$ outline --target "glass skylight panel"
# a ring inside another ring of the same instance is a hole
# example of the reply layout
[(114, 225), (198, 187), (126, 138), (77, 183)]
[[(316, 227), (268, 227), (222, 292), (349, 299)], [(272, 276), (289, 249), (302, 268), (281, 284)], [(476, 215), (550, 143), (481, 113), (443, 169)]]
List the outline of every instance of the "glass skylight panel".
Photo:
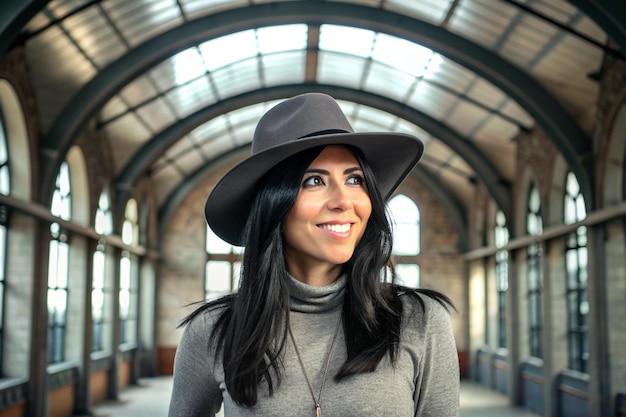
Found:
[(503, 104), (507, 96), (498, 88), (491, 83), (479, 77), (468, 92), (467, 95), (474, 100), (491, 108), (496, 108)]
[(377, 37), (372, 55), (373, 59), (397, 68), (415, 76), (423, 76), (429, 69), (434, 52), (427, 48), (417, 44), (400, 38), (379, 33)]
[[(152, 4), (152, 8), (148, 8), (144, 7), (140, 9), (141, 13), (137, 13), (125, 21), (120, 23), (116, 23), (130, 45), (135, 46), (142, 43), (183, 23), (184, 23), (178, 7), (174, 5), (165, 7), (161, 11), (157, 6), (159, 4)], [(149, 12), (148, 16), (143, 12)]]
[(67, 0), (65, 1), (59, 1), (51, 2), (47, 7), (56, 17), (60, 17), (69, 13), (78, 8), (83, 6), (88, 3), (89, 0)]
[(63, 28), (69, 32), (79, 40), (83, 37), (91, 35), (94, 36), (106, 27), (110, 27), (106, 21), (102, 13), (101, 14), (97, 8), (91, 7), (79, 13), (74, 14), (65, 18), (62, 23)]
[(154, 182), (160, 186), (154, 188), (155, 196), (158, 203), (160, 205), (164, 202), (170, 193), (180, 185), (184, 179), (181, 173), (177, 169), (170, 165), (166, 165), (160, 169), (155, 171), (151, 174), (154, 179)]
[(352, 125), (355, 131), (360, 132), (379, 132), (384, 129), (380, 126), (377, 124), (372, 122), (365, 119), (357, 119)]
[(501, 107), (500, 112), (516, 120), (525, 127), (530, 128), (534, 123), (534, 119), (515, 101), (509, 98), (505, 104)]
[(337, 84), (348, 87), (358, 88), (361, 80), (361, 76), (368, 61), (360, 57), (320, 51), (318, 63), (318, 82), (325, 84)]
[(583, 33), (601, 43), (605, 43), (607, 38), (606, 34), (601, 27), (598, 26), (594, 21), (590, 19), (586, 16), (582, 16), (582, 18), (571, 26), (576, 30)]
[(158, 86), (161, 91), (166, 91), (177, 86), (178, 85), (177, 78), (176, 65), (172, 57), (160, 63), (148, 72), (151, 78)]
[(415, 77), (406, 73), (378, 62), (372, 62), (364, 80), (363, 89), (371, 92), (385, 96), (397, 101), (402, 102), (405, 100), (415, 81)]
[(414, 124), (402, 118), (398, 118), (395, 123), (393, 131), (401, 133), (405, 133), (414, 135), (421, 139), (426, 145), (432, 138), (430, 134), (425, 131)]
[(223, 99), (229, 97), (248, 91), (258, 89), (262, 87), (259, 71), (258, 70), (259, 66), (257, 57), (243, 61), (235, 63), (226, 67), (223, 67), (213, 72), (212, 77), (218, 93), (219, 97)]
[(409, 99), (408, 104), (425, 113), (426, 114), (441, 120), (460, 99), (456, 96), (428, 83), (424, 82), (420, 82)]
[(210, 138), (206, 138), (200, 142), (200, 147), (204, 155), (210, 160), (215, 159), (234, 149), (235, 145), (230, 133), (226, 131), (224, 134), (214, 137)]
[(291, 50), (299, 50), (306, 49), (307, 43), (307, 33), (308, 29), (307, 25), (301, 24), (296, 24), (292, 25), (286, 25), (266, 27), (257, 29), (258, 49), (261, 54), (265, 54), (275, 52)]
[(263, 75), (265, 86), (270, 86), (283, 84), (300, 83), (304, 82), (305, 78), (305, 73), (306, 51), (293, 51), (291, 52), (277, 53), (269, 55), (265, 55), (261, 56), (261, 60), (263, 67)]
[(244, 124), (257, 123), (261, 116), (259, 109), (257, 105), (252, 105), (254, 106), (249, 106), (229, 112), (227, 115), (230, 122), (233, 126), (237, 127)]
[[(148, 131), (143, 123), (142, 124), (134, 113), (128, 113), (105, 126), (105, 129), (112, 138), (125, 138), (124, 143), (130, 147), (134, 147), (135, 144), (141, 144), (152, 137), (152, 133)], [(124, 164), (127, 158), (124, 156), (123, 160), (116, 161), (120, 163), (120, 167)], [(120, 140), (113, 143), (121, 144)]]
[(145, 0), (141, 1), (112, 0), (105, 1), (107, 2), (102, 2), (100, 6), (105, 9), (112, 19), (125, 19), (135, 18), (143, 13), (142, 10), (145, 5)]
[(500, 52), (504, 57), (523, 68), (527, 68), (533, 60), (534, 61), (538, 54), (543, 54), (544, 48), (548, 41), (547, 39), (542, 42), (532, 39), (528, 39), (522, 36), (517, 36), (518, 34), (514, 32), (507, 40)]
[(257, 121), (249, 121), (248, 123), (237, 125), (235, 130), (233, 134), (234, 140), (234, 144), (240, 146), (246, 145), (251, 143), (254, 133), (256, 127)]
[(168, 60), (173, 67), (174, 79), (175, 84), (182, 84), (200, 76), (206, 72), (202, 59), (195, 48), (189, 48), (175, 55)]
[(171, 91), (166, 95), (172, 104), (177, 115), (181, 117), (185, 117), (198, 110), (216, 102), (216, 98), (205, 76), (192, 82)]
[(135, 106), (153, 97), (158, 94), (153, 85), (146, 76), (136, 79), (121, 90), (119, 94), (130, 106)]
[(120, 41), (118, 36), (111, 31), (110, 33), (94, 41), (93, 45), (83, 45), (84, 50), (87, 55), (89, 55), (94, 62), (99, 68), (103, 68), (117, 59), (124, 54), (128, 52), (128, 48)]
[(149, 125), (154, 132), (158, 132), (174, 122), (175, 122), (175, 117), (165, 100), (159, 98), (139, 108), (137, 112)]
[(377, 131), (384, 130), (390, 130), (395, 121), (396, 116), (386, 112), (367, 106), (359, 106), (358, 116), (359, 122), (366, 121), (372, 125), (377, 127)]
[(485, 110), (470, 103), (461, 101), (453, 110), (445, 121), (450, 126), (454, 126), (457, 131), (468, 138), (483, 121), (487, 117), (491, 114)]
[(196, 149), (195, 144), (192, 139), (190, 134), (188, 134), (183, 137), (170, 145), (164, 152), (166, 158), (171, 159), (175, 159), (179, 155), (181, 155), (187, 152), (193, 151)]
[(551, 24), (540, 19), (529, 16), (522, 19), (520, 24), (515, 27), (515, 36), (521, 36), (525, 39), (542, 43), (546, 43), (550, 39), (559, 34), (558, 28)]
[(122, 42), (117, 34), (115, 33), (113, 28), (98, 9), (93, 7), (87, 9), (81, 13), (68, 17), (63, 23), (63, 28), (69, 32), (69, 34), (82, 50), (88, 56), (101, 68), (127, 51), (127, 47)]
[(558, 0), (550, 0), (548, 1), (542, 0), (531, 2), (530, 7), (534, 10), (553, 19), (562, 23), (567, 24), (578, 12), (577, 8), (572, 4), (568, 4), (567, 2)]
[(203, 57), (208, 70), (212, 71), (241, 60), (253, 57), (257, 55), (257, 47), (255, 30), (246, 30), (217, 38), (206, 42), (200, 45), (199, 48)]
[(358, 112), (359, 105), (353, 102), (349, 101), (341, 100), (337, 100), (338, 103), (340, 107), (351, 123), (352, 123), (353, 119), (353, 118)]
[(246, 0), (181, 0), (180, 3), (187, 17), (191, 19), (218, 12), (221, 10), (244, 6), (250, 3)]
[(418, 1), (412, 0), (388, 0), (384, 5), (390, 8), (397, 8), (401, 9), (405, 12), (407, 11), (415, 13), (423, 19), (430, 20), (438, 23), (442, 22), (445, 18), (452, 3), (452, 0), (422, 0)]
[(321, 50), (337, 52), (364, 57), (369, 57), (372, 52), (373, 43), (375, 36), (375, 32), (369, 30), (343, 26), (330, 25), (326, 24), (320, 26), (319, 49)]
[(459, 93), (464, 93), (476, 78), (476, 74), (451, 60), (443, 58), (438, 70), (430, 79), (436, 83), (444, 86)]
[(110, 119), (115, 117), (127, 111), (128, 111), (128, 107), (122, 100), (119, 96), (114, 96), (104, 105), (99, 114), (99, 119), (105, 122)]
[[(32, 17), (24, 28), (24, 31), (31, 32), (35, 32), (40, 30), (50, 24), (51, 18), (44, 13), (38, 13)], [(42, 9), (46, 11), (46, 8)], [(47, 8), (49, 9), (49, 5)]]
[(487, 3), (472, 0), (461, 1), (450, 19), (449, 28), (452, 32), (466, 36), (480, 44), (491, 48), (497, 43), (502, 35), (506, 30), (514, 16), (520, 12), (517, 9), (506, 6), (502, 7), (503, 3), (490, 1)]
[(199, 168), (205, 161), (200, 152), (195, 149), (189, 149), (189, 151), (183, 154), (178, 156), (175, 163), (179, 170), (183, 172), (186, 175), (190, 175)]
[(198, 143), (199, 142), (204, 142), (209, 141), (226, 134), (230, 126), (228, 123), (227, 118), (223, 115), (217, 117), (212, 119), (205, 123), (199, 126), (192, 131), (193, 136), (199, 139)]
[(503, 141), (510, 142), (519, 132), (519, 128), (515, 125), (501, 118), (494, 116), (488, 118), (484, 125), (481, 126), (479, 130), (475, 133), (475, 137), (482, 140), (487, 140), (492, 145), (498, 141)]

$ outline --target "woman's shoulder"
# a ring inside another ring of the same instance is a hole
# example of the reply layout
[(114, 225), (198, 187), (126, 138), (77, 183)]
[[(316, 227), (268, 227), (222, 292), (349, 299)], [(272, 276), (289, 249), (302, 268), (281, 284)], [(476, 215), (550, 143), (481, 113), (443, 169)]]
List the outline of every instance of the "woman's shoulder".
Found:
[(192, 333), (206, 333), (206, 329), (212, 329), (222, 321), (226, 319), (231, 308), (234, 296), (232, 295), (228, 295), (214, 300), (202, 302), (195, 304), (195, 309), (180, 322), (178, 327), (182, 327), (186, 328), (186, 331)]
[(398, 287), (398, 295), (402, 302), (404, 319), (408, 327), (416, 327), (422, 331), (429, 328), (436, 327), (449, 323), (451, 312), (456, 311), (455, 307), (449, 297), (442, 293), (434, 290), (419, 288), (419, 289), (403, 287)]
[(397, 286), (397, 293), (405, 306), (421, 309), (424, 312), (429, 312), (433, 310), (441, 310), (449, 312), (455, 309), (454, 305), (449, 297), (438, 291), (422, 288), (412, 288), (400, 286)]

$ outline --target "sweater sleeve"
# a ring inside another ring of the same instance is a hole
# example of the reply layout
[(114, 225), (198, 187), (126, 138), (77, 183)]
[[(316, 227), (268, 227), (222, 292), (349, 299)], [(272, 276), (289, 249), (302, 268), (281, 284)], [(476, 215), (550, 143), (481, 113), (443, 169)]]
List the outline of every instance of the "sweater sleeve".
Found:
[(450, 313), (436, 301), (426, 296), (421, 296), (425, 303), (425, 311), (423, 315), (421, 324), (422, 332), (422, 352), (414, 395), (415, 417), (459, 417), (460, 378), (458, 356), (456, 345), (451, 324)]
[(175, 355), (172, 397), (170, 403), (168, 417), (214, 417), (221, 407), (222, 401), (222, 393), (214, 375), (214, 351), (209, 345), (209, 336), (212, 329), (212, 324), (208, 318), (211, 313), (204, 313), (194, 318), (185, 328)]

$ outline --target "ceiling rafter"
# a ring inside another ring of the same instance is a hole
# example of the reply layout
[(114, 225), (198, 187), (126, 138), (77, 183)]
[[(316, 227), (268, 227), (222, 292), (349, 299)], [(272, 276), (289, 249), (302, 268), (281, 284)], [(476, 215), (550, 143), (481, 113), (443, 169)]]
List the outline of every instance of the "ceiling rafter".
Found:
[(350, 101), (390, 113), (421, 127), (446, 144), (471, 166), (485, 186), (500, 209), (508, 216), (512, 215), (512, 198), (510, 188), (500, 176), (492, 164), (469, 140), (441, 122), (422, 112), (382, 96), (349, 88), (316, 84), (294, 84), (253, 91), (230, 98), (199, 110), (188, 117), (177, 122), (165, 129), (142, 147), (126, 164), (116, 179), (117, 199), (118, 210), (124, 206), (130, 190), (141, 176), (147, 172), (152, 164), (174, 143), (200, 125), (219, 115), (250, 105), (288, 97), (313, 90), (330, 94), (337, 99)]
[[(53, 178), (62, 157), (67, 151), (78, 133), (112, 96), (137, 76), (168, 57), (197, 43), (229, 33), (261, 26), (294, 23), (317, 23), (322, 22), (355, 26), (391, 34), (426, 46), (462, 65), (491, 82), (508, 94), (531, 115), (553, 141), (579, 179), (587, 202), (592, 202), (593, 188), (587, 164), (593, 163), (589, 140), (573, 118), (549, 93), (530, 76), (492, 52), (470, 41), (434, 25), (389, 11), (351, 4), (325, 2), (266, 3), (227, 11), (185, 23), (146, 42), (111, 64), (84, 86), (68, 105), (43, 141), (44, 155), (57, 155), (56, 160), (43, 160), (45, 178)], [(42, 196), (50, 195), (51, 183), (43, 184)], [(55, 149), (59, 152), (45, 152)]]
[(626, 54), (626, 8), (623, 1), (607, 0), (567, 0), (584, 13), (603, 29), (620, 48), (622, 54)]
[[(205, 180), (212, 170), (226, 166), (232, 161), (238, 160), (242, 156), (249, 152), (249, 145), (244, 145), (226, 152), (222, 157), (214, 159), (191, 174), (183, 184), (170, 194), (159, 210), (157, 230), (161, 233), (165, 233), (169, 221), (188, 194), (204, 180)], [(465, 210), (462, 205), (453, 194), (441, 187), (441, 184), (437, 183), (428, 169), (418, 164), (409, 175), (417, 178), (438, 200), (442, 204), (452, 221), (459, 238), (459, 250), (466, 251), (469, 247), (467, 221), (465, 217)], [(158, 243), (164, 240), (159, 238)]]
[(50, 0), (31, 0), (29, 1), (4, 1), (0, 2), (0, 57), (4, 56), (9, 49), (13, 46), (16, 41), (23, 42), (24, 40), (22, 33), (23, 28)]

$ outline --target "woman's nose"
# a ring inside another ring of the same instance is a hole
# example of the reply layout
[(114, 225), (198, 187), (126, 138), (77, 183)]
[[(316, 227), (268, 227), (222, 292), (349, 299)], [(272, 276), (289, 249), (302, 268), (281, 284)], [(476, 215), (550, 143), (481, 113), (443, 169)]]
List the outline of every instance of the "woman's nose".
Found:
[(340, 210), (344, 211), (353, 208), (353, 204), (348, 191), (346, 187), (341, 185), (336, 186), (332, 187), (331, 194), (328, 201), (328, 207), (332, 210)]

